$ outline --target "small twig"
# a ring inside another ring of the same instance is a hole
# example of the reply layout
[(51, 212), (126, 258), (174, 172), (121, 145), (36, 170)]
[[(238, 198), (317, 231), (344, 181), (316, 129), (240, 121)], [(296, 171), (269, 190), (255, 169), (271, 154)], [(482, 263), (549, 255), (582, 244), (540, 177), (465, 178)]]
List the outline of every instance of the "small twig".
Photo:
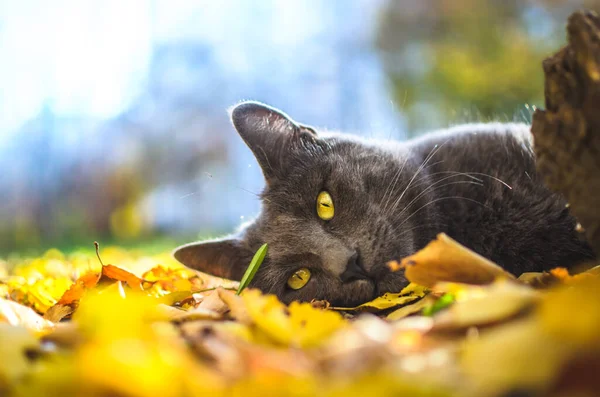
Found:
[(103, 268), (104, 266), (104, 265), (99, 253), (99, 243), (96, 241), (94, 241), (95, 250), (97, 257), (99, 261), (102, 266)]

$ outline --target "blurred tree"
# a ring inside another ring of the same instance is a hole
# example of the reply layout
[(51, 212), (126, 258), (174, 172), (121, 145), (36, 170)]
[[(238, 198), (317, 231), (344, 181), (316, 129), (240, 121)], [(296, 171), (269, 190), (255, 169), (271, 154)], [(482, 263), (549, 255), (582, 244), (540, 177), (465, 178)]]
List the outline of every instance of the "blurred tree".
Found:
[(382, 14), (377, 44), (381, 51), (384, 64), (392, 85), (392, 93), (397, 105), (406, 113), (410, 129), (439, 127), (454, 122), (483, 121), (492, 119), (529, 121), (530, 115), (529, 105), (542, 104), (543, 86), (541, 60), (564, 42), (564, 25), (569, 12), (581, 7), (597, 8), (600, 2), (596, 0), (580, 1), (454, 0), (406, 0), (390, 2)]

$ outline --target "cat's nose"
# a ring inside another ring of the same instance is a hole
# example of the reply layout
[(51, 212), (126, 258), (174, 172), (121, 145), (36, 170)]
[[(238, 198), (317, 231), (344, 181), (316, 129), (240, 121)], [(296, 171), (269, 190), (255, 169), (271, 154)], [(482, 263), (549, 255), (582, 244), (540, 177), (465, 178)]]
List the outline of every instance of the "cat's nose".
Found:
[(365, 271), (361, 265), (361, 259), (359, 253), (355, 252), (349, 259), (345, 271), (339, 276), (344, 283), (362, 279), (367, 279), (369, 278)]

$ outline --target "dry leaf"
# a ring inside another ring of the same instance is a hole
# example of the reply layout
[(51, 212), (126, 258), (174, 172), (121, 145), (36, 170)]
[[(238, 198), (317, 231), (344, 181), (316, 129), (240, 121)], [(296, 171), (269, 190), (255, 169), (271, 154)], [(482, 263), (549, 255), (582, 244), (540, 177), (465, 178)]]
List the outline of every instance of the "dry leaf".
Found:
[(201, 320), (218, 320), (223, 318), (222, 314), (221, 314), (209, 309), (197, 307), (189, 310), (185, 310), (162, 304), (159, 304), (158, 307), (161, 312), (165, 315), (168, 320), (178, 322)]
[(472, 395), (499, 395), (510, 390), (542, 390), (546, 387), (569, 353), (569, 348), (546, 333), (540, 331), (537, 321), (531, 317), (520, 321), (508, 323), (482, 332), (478, 338), (467, 340), (460, 358), (460, 365), (475, 390)]
[(550, 333), (570, 343), (582, 346), (593, 347), (600, 349), (600, 278), (595, 276), (583, 278), (549, 292), (542, 298), (538, 313), (540, 318), (541, 326)]
[(69, 316), (75, 311), (74, 307), (67, 305), (59, 304), (55, 304), (44, 314), (43, 318), (54, 323), (58, 323), (64, 318)]
[(423, 298), (416, 302), (402, 307), (398, 309), (387, 315), (386, 319), (390, 321), (396, 321), (404, 318), (412, 314), (417, 313), (421, 311), (426, 307), (432, 304), (434, 300), (429, 298), (429, 296)]
[(131, 289), (138, 290), (144, 290), (143, 286), (144, 280), (125, 270), (113, 265), (107, 265), (102, 267), (102, 274), (100, 280), (100, 282), (107, 278), (111, 280), (126, 282)]
[(314, 346), (320, 344), (324, 338), (330, 335), (335, 331), (345, 325), (345, 322), (338, 313), (331, 311), (326, 311), (313, 308), (309, 303), (303, 303), (293, 302), (287, 307), (280, 302), (274, 295), (263, 295), (259, 290), (246, 289), (241, 296), (253, 323), (260, 332), (276, 343), (284, 345), (301, 347)]
[(531, 307), (539, 296), (536, 291), (511, 281), (498, 281), (487, 287), (451, 284), (441, 284), (435, 289), (452, 293), (456, 301), (447, 309), (440, 312), (434, 316), (434, 330), (465, 328), (477, 325), (483, 325), (503, 321), (516, 315)]
[(78, 279), (75, 282), (62, 296), (60, 300), (56, 303), (63, 305), (70, 305), (74, 303), (80, 299), (85, 291), (92, 288), (96, 286), (101, 275), (94, 273), (89, 273), (82, 276)]
[(229, 306), (221, 299), (220, 292), (223, 288), (218, 288), (214, 290), (207, 293), (203, 300), (202, 300), (198, 306), (199, 309), (209, 310), (217, 313), (222, 315), (229, 311)]
[(55, 327), (53, 323), (43, 318), (30, 308), (15, 302), (4, 299), (0, 299), (0, 322), (5, 322), (14, 326), (20, 326), (29, 330), (39, 332), (48, 331)]
[(3, 395), (3, 389), (12, 386), (12, 384), (24, 376), (30, 368), (31, 364), (27, 357), (26, 352), (39, 349), (39, 342), (28, 330), (22, 327), (10, 325), (2, 322), (0, 312), (0, 356), (2, 359), (0, 361), (0, 395)]
[(423, 249), (412, 255), (402, 260), (399, 266), (392, 265), (392, 270), (404, 269), (406, 278), (412, 282), (427, 287), (433, 287), (436, 283), (445, 281), (479, 285), (492, 283), (497, 277), (513, 279), (513, 276), (494, 263), (463, 246), (446, 235), (441, 233)]
[(375, 312), (410, 303), (424, 296), (428, 291), (425, 287), (412, 283), (398, 293), (386, 293), (382, 296), (378, 297), (371, 301), (352, 308), (334, 307), (333, 310), (346, 311), (364, 311)]
[(241, 296), (237, 295), (234, 291), (223, 289), (219, 289), (218, 294), (220, 298), (229, 308), (231, 317), (243, 324), (252, 324), (252, 319), (243, 300)]

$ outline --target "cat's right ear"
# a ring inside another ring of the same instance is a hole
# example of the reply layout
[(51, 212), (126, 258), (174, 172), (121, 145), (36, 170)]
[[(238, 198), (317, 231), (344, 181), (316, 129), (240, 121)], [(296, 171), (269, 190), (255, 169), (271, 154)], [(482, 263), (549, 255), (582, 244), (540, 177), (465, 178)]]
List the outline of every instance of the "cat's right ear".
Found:
[(226, 278), (239, 281), (245, 272), (253, 256), (253, 252), (246, 248), (240, 240), (233, 238), (222, 239), (191, 243), (179, 247), (174, 250), (173, 255), (177, 260), (186, 266), (206, 273), (214, 276)]
[(314, 149), (314, 144), (317, 140), (316, 133), (312, 128), (298, 124), (282, 111), (258, 102), (251, 101), (239, 104), (230, 110), (232, 122), (239, 134), (254, 154), (262, 170), (267, 182), (271, 179), (285, 174), (285, 168), (289, 161), (289, 157), (294, 151), (301, 150)]

